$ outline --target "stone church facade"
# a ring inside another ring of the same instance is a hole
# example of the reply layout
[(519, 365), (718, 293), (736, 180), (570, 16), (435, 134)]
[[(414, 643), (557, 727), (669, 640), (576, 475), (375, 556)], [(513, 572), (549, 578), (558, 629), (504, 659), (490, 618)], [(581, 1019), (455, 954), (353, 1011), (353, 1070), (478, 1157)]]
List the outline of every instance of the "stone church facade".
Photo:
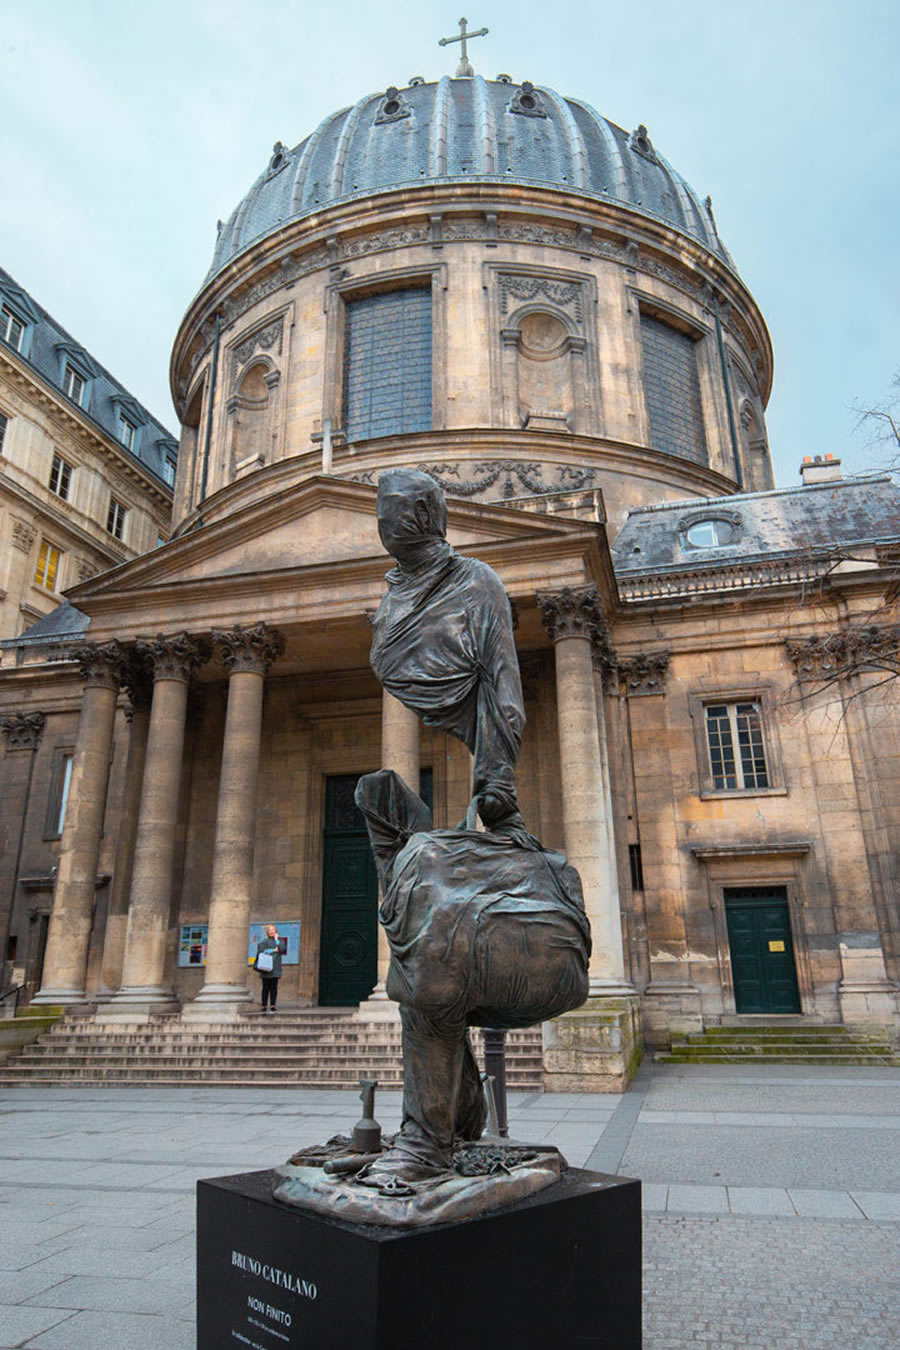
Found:
[[(22, 640), (2, 657), (4, 884), (17, 959), (4, 969), (42, 1003), (97, 1007), (97, 1017), (133, 1022), (173, 1008), (192, 1021), (238, 1017), (249, 1007), (248, 938), (265, 922), (290, 926), (295, 945), (281, 982), (283, 1003), (360, 1006), (360, 1018), (388, 1016), (373, 870), (351, 797), (356, 776), (387, 764), (430, 797), (438, 826), (458, 822), (470, 801), (470, 758), (462, 746), (427, 729), (381, 690), (368, 668), (369, 620), (383, 592), (387, 561), (376, 535), (377, 475), (398, 464), (425, 467), (446, 488), (451, 543), (495, 567), (513, 603), (528, 717), (518, 781), (525, 820), (546, 845), (564, 848), (582, 876), (594, 937), (589, 1003), (544, 1029), (546, 1083), (588, 1089), (621, 1085), (648, 1043), (759, 1014), (897, 1033), (898, 819), (895, 572), (900, 542), (900, 496), (891, 480), (842, 480), (837, 460), (809, 461), (800, 487), (775, 490), (764, 427), (773, 356), (764, 320), (718, 236), (713, 215), (639, 127), (629, 135), (579, 101), (503, 77), (411, 82), (331, 116), (293, 150), (281, 145), (219, 234), (212, 268), (181, 324), (172, 355), (172, 386), (182, 425), (171, 539), (162, 548), (73, 587), (53, 642)], [(58, 763), (72, 756), (68, 805), (60, 812)]]

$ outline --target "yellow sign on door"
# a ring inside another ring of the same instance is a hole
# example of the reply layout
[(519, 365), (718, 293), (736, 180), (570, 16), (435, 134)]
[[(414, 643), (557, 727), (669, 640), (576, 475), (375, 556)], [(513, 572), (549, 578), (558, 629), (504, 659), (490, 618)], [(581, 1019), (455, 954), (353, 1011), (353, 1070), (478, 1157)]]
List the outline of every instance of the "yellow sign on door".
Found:
[(785, 942), (782, 940), (770, 940), (768, 943), (769, 952), (785, 952)]

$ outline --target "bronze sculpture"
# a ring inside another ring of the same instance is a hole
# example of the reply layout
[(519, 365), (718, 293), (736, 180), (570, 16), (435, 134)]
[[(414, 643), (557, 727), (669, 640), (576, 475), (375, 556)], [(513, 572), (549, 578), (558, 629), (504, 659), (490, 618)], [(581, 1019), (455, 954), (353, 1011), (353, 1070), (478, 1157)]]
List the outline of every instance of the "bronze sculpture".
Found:
[[(392, 951), (386, 992), (399, 1003), (403, 1031), (404, 1113), (400, 1134), (359, 1180), (375, 1187), (392, 1177), (410, 1184), (438, 1177), (449, 1170), (454, 1139), (476, 1140), (484, 1128), (485, 1110), (480, 1080), (467, 1036), (468, 1026), (524, 1027), (576, 1008), (587, 998), (590, 937), (578, 875), (561, 854), (548, 851), (525, 829), (516, 798), (515, 773), (525, 716), (509, 603), (498, 577), (485, 563), (458, 555), (446, 541), (447, 508), (440, 486), (424, 472), (397, 469), (381, 475), (378, 488), (378, 533), (398, 565), (387, 575), (389, 589), (375, 617), (371, 663), (384, 687), (425, 721), (462, 739), (474, 755), (473, 796), (466, 821), (454, 830), (433, 830), (429, 809), (395, 773), (385, 770), (361, 778), (356, 799), (366, 818), (382, 888), (381, 916)], [(486, 829), (476, 830), (476, 810)]]

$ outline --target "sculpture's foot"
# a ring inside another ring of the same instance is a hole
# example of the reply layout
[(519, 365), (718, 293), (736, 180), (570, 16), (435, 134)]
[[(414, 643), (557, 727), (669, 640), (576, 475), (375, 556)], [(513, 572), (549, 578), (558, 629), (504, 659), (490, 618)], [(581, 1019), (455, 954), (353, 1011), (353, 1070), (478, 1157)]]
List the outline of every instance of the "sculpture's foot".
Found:
[(432, 1141), (417, 1131), (413, 1132), (405, 1126), (381, 1155), (358, 1174), (356, 1179), (358, 1184), (380, 1190), (385, 1188), (394, 1189), (400, 1185), (413, 1185), (438, 1179), (448, 1174), (451, 1167), (451, 1155), (449, 1150), (445, 1153)]

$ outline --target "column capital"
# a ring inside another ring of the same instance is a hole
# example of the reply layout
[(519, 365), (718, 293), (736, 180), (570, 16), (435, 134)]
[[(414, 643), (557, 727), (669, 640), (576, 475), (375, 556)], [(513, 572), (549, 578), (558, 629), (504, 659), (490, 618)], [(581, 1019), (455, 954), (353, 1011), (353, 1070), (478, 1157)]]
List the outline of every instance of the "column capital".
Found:
[(275, 660), (282, 655), (285, 649), (285, 639), (279, 630), (270, 627), (262, 621), (247, 630), (238, 624), (228, 631), (214, 631), (212, 637), (219, 656), (229, 673), (248, 672), (265, 675)]
[(126, 718), (130, 721), (136, 709), (149, 709), (152, 700), (153, 680), (153, 669), (151, 661), (146, 652), (140, 650), (135, 646), (129, 651), (123, 673), (122, 684), (127, 693), (129, 702), (125, 710)]
[(37, 747), (45, 722), (45, 715), (41, 712), (15, 713), (0, 718), (0, 728), (6, 740), (8, 750), (26, 749), (34, 751)]
[(78, 663), (80, 678), (86, 687), (100, 687), (118, 690), (123, 681), (128, 654), (124, 646), (118, 640), (114, 639), (104, 643), (87, 642), (75, 645), (69, 651), (69, 656)]
[(582, 637), (596, 644), (608, 639), (606, 619), (600, 596), (594, 585), (576, 588), (565, 587), (555, 592), (538, 592), (536, 596), (545, 628), (550, 639), (554, 643), (567, 637)]
[(158, 634), (154, 640), (136, 642), (137, 655), (144, 658), (151, 667), (154, 681), (169, 679), (188, 683), (194, 669), (208, 660), (209, 654), (208, 644), (199, 639), (193, 639), (186, 631), (173, 635)]
[(638, 653), (631, 657), (618, 662), (617, 667), (619, 677), (624, 680), (626, 696), (663, 695), (671, 654), (668, 649), (655, 652)]

